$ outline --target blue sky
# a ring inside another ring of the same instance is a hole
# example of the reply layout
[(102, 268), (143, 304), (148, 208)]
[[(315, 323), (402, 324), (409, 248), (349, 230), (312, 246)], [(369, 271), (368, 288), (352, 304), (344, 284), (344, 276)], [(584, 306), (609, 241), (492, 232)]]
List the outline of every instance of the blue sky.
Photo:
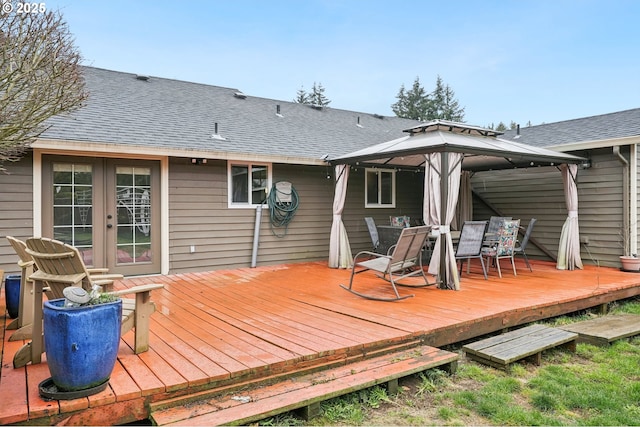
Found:
[(46, 0), (47, 9), (60, 9), (88, 66), (235, 88), (249, 95), (291, 101), (301, 87), (309, 91), (315, 82), (322, 84), (333, 108), (388, 115), (402, 84), (409, 89), (417, 76), (425, 90), (432, 91), (438, 75), (451, 87), (465, 112), (465, 122), (481, 126), (514, 121), (523, 125), (553, 122), (640, 107), (640, 0), (513, 0), (509, 1), (351, 0), (189, 0)]

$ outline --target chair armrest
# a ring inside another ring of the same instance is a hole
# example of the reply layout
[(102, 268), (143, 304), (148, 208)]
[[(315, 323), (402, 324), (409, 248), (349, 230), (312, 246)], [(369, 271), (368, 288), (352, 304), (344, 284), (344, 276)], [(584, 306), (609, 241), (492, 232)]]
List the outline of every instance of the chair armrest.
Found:
[(388, 255), (381, 254), (369, 251), (361, 251), (356, 254), (354, 258), (354, 266), (357, 262), (358, 258), (360, 258), (364, 256), (376, 258), (384, 258), (391, 259), (392, 257)]
[(87, 272), (91, 275), (98, 274), (105, 274), (110, 270), (107, 268), (87, 268)]
[(134, 286), (134, 287), (117, 291), (112, 292), (108, 293), (115, 296), (127, 295), (128, 294), (134, 293), (149, 292), (153, 290), (165, 288), (163, 284), (148, 284), (146, 285)]

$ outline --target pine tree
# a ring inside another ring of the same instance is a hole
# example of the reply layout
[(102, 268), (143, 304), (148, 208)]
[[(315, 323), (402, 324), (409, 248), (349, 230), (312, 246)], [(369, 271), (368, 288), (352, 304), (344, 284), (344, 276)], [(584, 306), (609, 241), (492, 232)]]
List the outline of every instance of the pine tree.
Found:
[(297, 91), (296, 96), (297, 97), (293, 99), (293, 102), (298, 103), (304, 104), (308, 104), (309, 102), (310, 95), (305, 91), (303, 86), (301, 86), (301, 88)]
[(393, 112), (399, 117), (400, 117), (423, 121), (427, 119), (428, 112), (431, 107), (431, 101), (425, 90), (420, 84), (419, 77), (416, 78), (411, 89), (406, 92), (404, 85), (402, 85), (396, 97), (399, 100), (391, 106)]
[(464, 108), (460, 107), (459, 103), (455, 98), (455, 93), (449, 86), (444, 84), (439, 75), (436, 82), (436, 87), (433, 92), (427, 94), (425, 90), (420, 84), (418, 76), (416, 78), (411, 89), (407, 91), (403, 84), (396, 96), (397, 100), (391, 107), (396, 116), (406, 118), (423, 121), (438, 119), (462, 122), (464, 121)]
[(309, 96), (309, 100), (311, 104), (317, 106), (324, 107), (329, 105), (331, 101), (324, 95), (325, 89), (321, 83), (314, 82), (312, 89), (312, 93)]

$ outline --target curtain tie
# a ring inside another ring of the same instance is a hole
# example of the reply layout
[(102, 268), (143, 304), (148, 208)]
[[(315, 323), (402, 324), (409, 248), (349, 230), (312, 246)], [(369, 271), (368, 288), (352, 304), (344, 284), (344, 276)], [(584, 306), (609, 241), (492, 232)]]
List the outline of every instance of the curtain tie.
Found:
[(571, 218), (577, 218), (578, 216), (578, 211), (576, 210), (572, 210), (568, 211), (568, 217)]

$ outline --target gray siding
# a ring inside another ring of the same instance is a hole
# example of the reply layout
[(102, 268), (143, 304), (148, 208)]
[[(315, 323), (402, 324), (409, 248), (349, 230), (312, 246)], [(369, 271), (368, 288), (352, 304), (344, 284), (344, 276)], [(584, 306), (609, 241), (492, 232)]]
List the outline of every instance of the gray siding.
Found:
[(350, 172), (345, 208), (343, 214), (343, 221), (348, 234), (352, 251), (355, 255), (359, 250), (372, 250), (372, 243), (364, 219), (367, 215), (373, 217), (377, 225), (389, 225), (389, 216), (408, 215), (412, 220), (423, 217), (422, 208), (424, 173), (420, 172), (399, 171), (396, 175), (396, 208), (365, 208), (365, 177), (363, 168), (358, 168)]
[(8, 163), (4, 165), (6, 172), (0, 171), (0, 205), (2, 212), (0, 216), (0, 268), (12, 273), (19, 272), (17, 264), (17, 256), (4, 236), (10, 235), (20, 239), (25, 239), (33, 235), (33, 192), (32, 157), (29, 155), (17, 163)]
[[(251, 261), (256, 213), (256, 209), (229, 209), (227, 205), (227, 163), (222, 161), (212, 161), (204, 165), (194, 166), (183, 159), (175, 159), (170, 162), (169, 217), (170, 241), (170, 269), (172, 273), (188, 271), (202, 271), (214, 269), (248, 267)], [(328, 244), (332, 217), (333, 179), (327, 179), (327, 168), (317, 167), (281, 165), (277, 164), (273, 166), (273, 181), (291, 181), (299, 196), (299, 207), (284, 238), (276, 237), (271, 233), (268, 208), (263, 209), (257, 265), (268, 265), (292, 262), (326, 259), (328, 255)], [(194, 254), (189, 251), (191, 244), (197, 248)]]
[[(532, 235), (553, 253), (557, 254), (560, 233), (567, 215), (561, 174), (557, 168), (548, 168), (498, 171), (477, 173), (472, 180), (472, 186), (477, 192), (505, 215), (521, 219), (524, 226), (532, 216), (539, 219)], [(588, 244), (581, 244), (581, 255), (584, 263), (595, 264), (606, 266), (619, 266), (618, 256), (622, 254), (622, 169), (619, 160), (614, 157), (610, 149), (591, 152), (592, 168), (578, 171), (579, 222), (582, 241), (588, 240)], [(485, 219), (494, 214), (483, 204), (474, 199), (474, 219)], [(532, 244), (526, 251), (533, 258), (549, 259), (546, 255)]]

